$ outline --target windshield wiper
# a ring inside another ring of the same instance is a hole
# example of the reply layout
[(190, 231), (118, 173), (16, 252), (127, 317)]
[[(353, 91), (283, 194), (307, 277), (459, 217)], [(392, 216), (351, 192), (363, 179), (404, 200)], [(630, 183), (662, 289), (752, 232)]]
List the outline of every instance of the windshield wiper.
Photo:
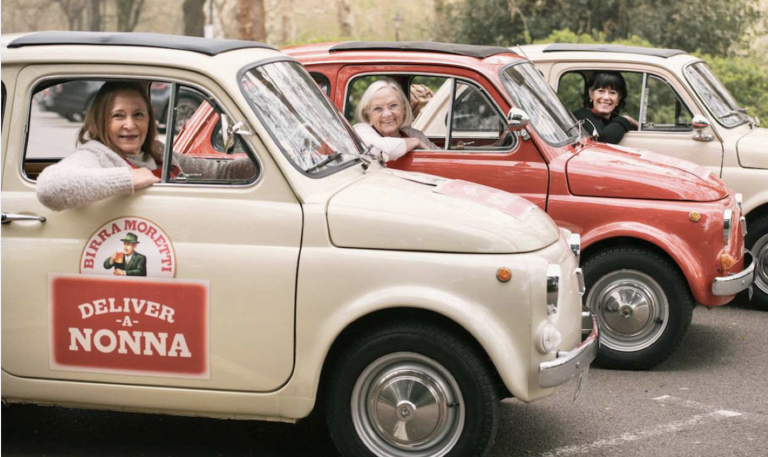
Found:
[(725, 118), (739, 114), (746, 114), (748, 110), (746, 109), (748, 108), (736, 108), (727, 113), (717, 118), (721, 120)]
[(312, 172), (340, 158), (341, 158), (342, 153), (337, 151), (333, 153), (324, 159), (305, 171), (308, 173)]

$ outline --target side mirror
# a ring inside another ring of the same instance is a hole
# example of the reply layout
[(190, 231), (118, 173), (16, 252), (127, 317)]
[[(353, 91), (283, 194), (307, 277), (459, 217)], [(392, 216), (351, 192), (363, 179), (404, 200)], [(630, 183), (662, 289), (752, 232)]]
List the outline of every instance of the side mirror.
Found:
[(714, 140), (714, 135), (708, 133), (704, 133), (704, 130), (710, 127), (709, 121), (703, 116), (698, 114), (693, 117), (691, 126), (695, 131), (692, 140), (706, 142)]
[(220, 116), (221, 120), (221, 132), (225, 153), (229, 154), (232, 149), (233, 149), (235, 141), (235, 135), (253, 135), (250, 131), (244, 128), (242, 121), (233, 124), (230, 118), (226, 114), (222, 113)]
[(509, 112), (507, 116), (507, 122), (508, 128), (512, 131), (521, 131), (529, 124), (530, 120), (529, 116), (522, 110), (518, 108), (512, 108)]

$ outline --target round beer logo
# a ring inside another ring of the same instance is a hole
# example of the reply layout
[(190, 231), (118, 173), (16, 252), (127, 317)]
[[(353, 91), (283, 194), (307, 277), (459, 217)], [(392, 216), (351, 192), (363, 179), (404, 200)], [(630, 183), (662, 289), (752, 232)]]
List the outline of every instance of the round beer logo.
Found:
[(171, 240), (161, 228), (152, 222), (138, 217), (123, 217), (106, 223), (93, 234), (86, 244), (80, 262), (80, 272), (84, 274), (112, 275), (117, 276), (161, 277), (171, 278), (175, 277), (175, 254)]

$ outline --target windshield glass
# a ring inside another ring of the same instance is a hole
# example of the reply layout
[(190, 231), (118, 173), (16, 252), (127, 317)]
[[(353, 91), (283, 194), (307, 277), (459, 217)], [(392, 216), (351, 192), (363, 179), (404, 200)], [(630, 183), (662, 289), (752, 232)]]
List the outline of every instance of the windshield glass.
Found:
[(550, 144), (561, 145), (574, 140), (577, 136), (582, 134), (581, 129), (575, 126), (575, 121), (571, 114), (565, 107), (557, 95), (531, 63), (524, 63), (507, 67), (502, 74), (502, 82), (509, 95), (517, 107), (526, 112), (530, 118), (531, 124), (537, 133)]
[(700, 97), (714, 117), (725, 127), (731, 127), (748, 121), (748, 117), (745, 113), (738, 111), (739, 107), (731, 95), (715, 76), (704, 62), (699, 62), (685, 68), (684, 72), (687, 79), (695, 91)]
[(293, 62), (282, 61), (267, 64), (254, 68), (244, 73), (240, 81), (242, 90), (254, 110), (288, 159), (300, 170), (312, 175), (318, 174), (325, 175), (340, 168), (357, 159), (362, 150), (359, 142), (351, 133), (347, 125), (300, 64)]

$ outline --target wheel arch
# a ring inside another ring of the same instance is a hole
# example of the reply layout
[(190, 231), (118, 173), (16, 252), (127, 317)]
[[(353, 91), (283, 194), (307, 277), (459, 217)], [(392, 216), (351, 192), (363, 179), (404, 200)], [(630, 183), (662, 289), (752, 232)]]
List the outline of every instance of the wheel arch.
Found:
[[(438, 326), (453, 333), (470, 345), (478, 352), (487, 365), (494, 378), (500, 398), (507, 398), (513, 396), (507, 388), (495, 364), (488, 353), (479, 341), (467, 330), (454, 320), (433, 310), (410, 307), (395, 307), (377, 310), (362, 316), (351, 322), (339, 333), (331, 345), (323, 362), (317, 387), (317, 394), (325, 393), (330, 375), (336, 363), (345, 349), (369, 329), (381, 326), (393, 321), (423, 322)], [(323, 409), (323, 402), (317, 401), (314, 410)]]
[(767, 202), (753, 208), (747, 213), (745, 215), (747, 221), (748, 229), (750, 223), (755, 220), (764, 216), (768, 217), (768, 202)]

